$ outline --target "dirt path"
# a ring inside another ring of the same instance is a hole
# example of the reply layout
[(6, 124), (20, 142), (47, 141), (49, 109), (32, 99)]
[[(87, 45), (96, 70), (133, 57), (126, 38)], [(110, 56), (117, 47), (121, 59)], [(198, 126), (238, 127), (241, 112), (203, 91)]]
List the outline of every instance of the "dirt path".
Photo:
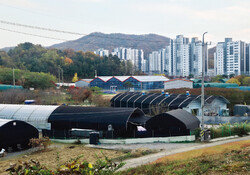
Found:
[(179, 148), (166, 151), (161, 152), (154, 154), (149, 155), (142, 157), (131, 159), (125, 161), (126, 164), (120, 169), (118, 170), (120, 171), (146, 164), (155, 161), (160, 158), (166, 156), (178, 153), (189, 151), (193, 150), (198, 149), (215, 146), (220, 145), (227, 143), (244, 140), (250, 140), (250, 136), (246, 136), (246, 137), (237, 138), (228, 140), (219, 141), (217, 142), (200, 144), (195, 146), (191, 146), (183, 148)]

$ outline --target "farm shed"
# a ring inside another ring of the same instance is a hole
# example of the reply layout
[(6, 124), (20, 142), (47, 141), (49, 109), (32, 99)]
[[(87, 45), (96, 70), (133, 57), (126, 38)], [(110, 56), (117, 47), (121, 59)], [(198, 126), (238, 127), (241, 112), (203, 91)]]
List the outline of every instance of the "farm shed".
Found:
[(20, 144), (22, 148), (24, 148), (28, 147), (29, 141), (32, 138), (37, 138), (39, 137), (39, 133), (37, 129), (33, 126), (25, 122), (17, 120), (12, 120), (0, 119), (0, 149), (2, 148), (6, 149), (9, 147), (13, 147), (11, 148), (15, 150), (17, 149), (17, 145)]
[(85, 87), (89, 87), (90, 81), (92, 81), (92, 79), (82, 79), (76, 82), (75, 83), (75, 87), (79, 87), (80, 88)]
[(193, 81), (188, 80), (184, 79), (176, 78), (178, 79), (172, 79), (164, 82), (164, 89), (174, 89), (183, 88), (187, 88), (192, 89), (193, 87)]
[(194, 116), (190, 113), (186, 111), (181, 109), (176, 109), (178, 110), (174, 110), (160, 114), (150, 118), (146, 123), (146, 127), (147, 131), (151, 132), (155, 138), (156, 137), (173, 136), (189, 135), (191, 131), (196, 130), (194, 129), (199, 128), (200, 122), (198, 118)]
[(19, 120), (24, 121), (34, 126), (39, 129), (50, 129), (50, 124), (48, 123), (48, 119), (51, 114), (55, 109), (59, 107), (60, 106), (55, 106), (35, 105), (25, 105), (5, 104), (0, 104), (0, 119)]
[[(201, 115), (201, 95), (171, 94), (150, 93), (144, 94), (146, 93), (134, 92), (127, 92), (118, 94), (111, 99), (111, 106), (114, 107), (141, 108), (144, 113), (153, 115), (160, 112), (165, 112), (169, 110), (179, 109), (183, 109), (187, 111), (196, 115)], [(226, 115), (228, 111), (227, 104), (230, 102), (222, 96), (205, 96), (205, 115)]]
[(130, 108), (111, 108), (89, 107), (63, 106), (60, 106), (52, 113), (48, 120), (49, 123), (51, 123), (51, 130), (60, 131), (68, 131), (73, 128), (86, 129), (90, 129), (99, 131), (103, 131), (104, 135), (108, 131), (108, 127), (111, 126), (114, 131), (114, 137), (132, 137), (134, 132), (137, 130), (137, 126), (145, 126), (145, 124), (148, 119), (140, 109)]

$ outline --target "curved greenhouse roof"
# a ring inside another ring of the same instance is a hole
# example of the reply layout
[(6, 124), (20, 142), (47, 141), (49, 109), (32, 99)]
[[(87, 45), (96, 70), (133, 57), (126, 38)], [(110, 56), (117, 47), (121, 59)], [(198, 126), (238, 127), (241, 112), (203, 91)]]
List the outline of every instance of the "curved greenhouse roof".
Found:
[[(199, 95), (195, 95), (175, 94), (168, 94), (170, 95), (155, 93), (151, 93), (145, 94), (137, 92), (128, 92), (126, 93), (122, 93), (118, 94), (111, 99), (111, 106), (114, 107), (129, 107), (134, 108), (136, 107), (142, 109), (144, 113), (151, 113), (152, 108), (159, 106), (166, 106), (170, 110), (182, 108), (186, 107), (192, 102), (198, 100), (200, 101), (201, 96)], [(225, 102), (225, 103), (229, 103), (229, 101), (225, 98), (221, 96), (216, 96), (210, 95), (212, 96), (205, 96), (205, 102), (209, 104), (211, 104), (215, 99), (219, 99)]]
[(48, 119), (51, 114), (55, 109), (59, 107), (59, 106), (31, 105), (22, 105), (4, 104), (0, 104), (0, 118), (2, 119), (21, 120), (27, 122), (31, 124), (37, 128), (42, 129), (49, 128)]
[(15, 149), (17, 148), (17, 144), (21, 144), (22, 147), (25, 148), (27, 147), (31, 138), (38, 138), (39, 134), (38, 130), (33, 126), (23, 121), (18, 120), (14, 120), (0, 119), (0, 149), (3, 148), (7, 149), (9, 147), (13, 147), (11, 148)]
[(146, 123), (146, 126), (147, 130), (153, 130), (156, 136), (177, 135), (189, 135), (190, 131), (194, 130), (199, 127), (200, 123), (199, 119), (190, 113), (186, 111), (181, 109), (176, 109), (178, 110), (174, 110), (160, 114), (150, 118)]
[(107, 130), (108, 126), (112, 125), (113, 129), (118, 130), (126, 130), (129, 124), (136, 125), (134, 126), (140, 125), (144, 125), (148, 118), (144, 116), (144, 113), (140, 109), (128, 108), (112, 108), (92, 107), (88, 107), (66, 106), (60, 106), (53, 112), (49, 118), (49, 122), (51, 123), (53, 129), (58, 129), (56, 130), (65, 129), (77, 128), (84, 129)]

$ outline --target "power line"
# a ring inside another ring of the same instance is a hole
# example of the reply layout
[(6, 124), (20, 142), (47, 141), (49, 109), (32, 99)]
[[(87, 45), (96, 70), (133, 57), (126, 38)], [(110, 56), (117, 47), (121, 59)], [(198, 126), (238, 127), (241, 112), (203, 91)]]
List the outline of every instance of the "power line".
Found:
[(36, 26), (28, 25), (17, 23), (7, 21), (1, 20), (0, 19), (0, 23), (11, 25), (24, 27), (29, 28), (35, 29), (48, 31), (62, 33), (77, 35), (82, 35), (80, 36), (84, 35), (88, 35), (86, 34), (85, 34), (74, 32), (67, 31), (54, 29), (41, 27)]
[[(11, 25), (24, 27), (29, 28), (40, 30), (43, 30), (52, 32), (72, 34), (77, 35), (84, 36), (95, 37), (107, 39), (125, 40), (138, 41), (148, 42), (161, 43), (167, 43), (167, 41), (158, 40), (142, 39), (135, 39), (123, 37), (113, 37), (109, 35), (110, 36), (103, 36), (98, 34), (100, 33), (96, 33), (86, 34), (80, 33), (67, 31), (54, 29), (41, 27), (37, 26), (35, 26), (23, 24), (12, 22), (1, 20), (0, 19), (0, 23)], [(63, 39), (62, 39), (62, 40), (66, 41)], [(29, 34), (32, 35), (34, 34)], [(139, 36), (142, 37), (144, 36)]]
[(68, 40), (54, 37), (45, 36), (34, 34), (23, 32), (18, 31), (14, 30), (7, 29), (3, 28), (0, 28), (0, 30), (2, 30), (16, 33), (28, 35), (30, 36), (34, 36), (44, 38), (56, 40), (65, 41), (70, 41)]

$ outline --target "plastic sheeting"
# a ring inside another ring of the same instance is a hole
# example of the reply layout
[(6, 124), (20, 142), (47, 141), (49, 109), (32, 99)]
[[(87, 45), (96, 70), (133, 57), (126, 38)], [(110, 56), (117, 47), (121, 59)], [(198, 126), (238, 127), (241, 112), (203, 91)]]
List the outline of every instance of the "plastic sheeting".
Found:
[(20, 145), (24, 148), (27, 147), (30, 139), (33, 138), (38, 138), (39, 134), (38, 130), (36, 128), (29, 124), (25, 122), (17, 120), (14, 120), (0, 119), (0, 149), (3, 148), (7, 149), (9, 147), (13, 147), (11, 148), (15, 149), (17, 148), (17, 144), (22, 144)]
[(77, 128), (84, 129), (107, 130), (109, 125), (112, 125), (113, 129), (120, 130), (126, 130), (129, 123), (135, 125), (144, 125), (147, 119), (148, 118), (144, 118), (144, 113), (140, 109), (128, 108), (113, 108), (91, 107), (87, 107), (67, 106), (60, 106), (52, 113), (48, 120), (52, 125), (52, 129), (58, 129), (56, 130), (65, 129)]
[(197, 128), (199, 128), (200, 122), (198, 118), (194, 116), (190, 113), (186, 111), (181, 109), (176, 109), (178, 110), (174, 110), (164, 113), (160, 114), (150, 118), (146, 123), (146, 127), (148, 131), (153, 131), (155, 137), (156, 136), (170, 136), (185, 135), (189, 135), (191, 131)]
[(50, 124), (48, 123), (48, 119), (51, 114), (58, 106), (29, 105), (20, 105), (4, 104), (0, 104), (0, 119), (4, 119), (19, 120), (24, 121), (34, 126), (39, 129), (50, 129)]

